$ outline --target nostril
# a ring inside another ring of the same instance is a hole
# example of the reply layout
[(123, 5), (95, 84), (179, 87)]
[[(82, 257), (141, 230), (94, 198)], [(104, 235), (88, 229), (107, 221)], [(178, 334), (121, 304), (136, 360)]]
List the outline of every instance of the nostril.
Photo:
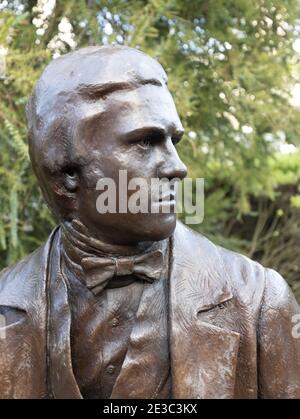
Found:
[(183, 179), (187, 176), (187, 169), (185, 165), (180, 161), (181, 162), (173, 164), (171, 163), (161, 167), (158, 172), (158, 177), (161, 178), (165, 178), (169, 179), (169, 181), (176, 179), (182, 180)]
[(183, 163), (181, 166), (175, 169), (174, 168), (174, 173), (175, 175), (173, 176), (180, 179), (184, 179), (187, 175), (187, 169), (185, 165)]

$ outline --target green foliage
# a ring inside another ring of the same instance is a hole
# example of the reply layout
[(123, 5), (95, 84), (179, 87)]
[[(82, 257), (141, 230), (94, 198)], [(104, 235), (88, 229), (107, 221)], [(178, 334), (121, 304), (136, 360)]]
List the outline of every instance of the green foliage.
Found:
[[(298, 108), (291, 106), (291, 89), (298, 80), (297, 71), (299, 57), (292, 47), (299, 34), (299, 17), (300, 7), (298, 0), (200, 0), (188, 2), (184, 0), (74, 0), (58, 1), (54, 10), (42, 23), (35, 21), (41, 17), (35, 1), (15, 1), (4, 8), (0, 6), (0, 47), (7, 48), (6, 78), (0, 82), (0, 266), (10, 264), (33, 249), (45, 239), (54, 223), (40, 196), (28, 159), (26, 140), (25, 104), (35, 82), (53, 55), (66, 52), (75, 47), (116, 42), (140, 48), (158, 59), (168, 72), (170, 87), (186, 130), (185, 140), (177, 149), (189, 168), (189, 176), (206, 178), (206, 211), (204, 223), (198, 228), (219, 243), (241, 251), (275, 266), (275, 260), (266, 256), (268, 251), (259, 240), (266, 236), (273, 219), (280, 220), (279, 237), (286, 226), (282, 223), (299, 216), (299, 192), (300, 154), (278, 156), (279, 145), (292, 144), (299, 150), (300, 121)], [(59, 25), (66, 16), (72, 26), (72, 38), (68, 42), (62, 33)], [(278, 266), (282, 273), (290, 275), (291, 281), (299, 281), (299, 276), (290, 273)], [(294, 186), (294, 190), (286, 197), (282, 185)], [(262, 203), (267, 202), (272, 210), (266, 215)], [(291, 254), (293, 259), (296, 240), (292, 244)], [(280, 209), (285, 214), (279, 217)]]

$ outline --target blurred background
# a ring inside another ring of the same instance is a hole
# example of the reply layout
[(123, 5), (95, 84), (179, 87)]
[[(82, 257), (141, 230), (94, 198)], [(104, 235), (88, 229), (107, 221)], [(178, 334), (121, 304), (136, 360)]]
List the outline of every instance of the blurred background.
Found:
[(299, 0), (102, 0), (0, 0), (0, 268), (10, 265), (32, 251), (44, 241), (56, 223), (43, 202), (28, 159), (25, 106), (34, 84), (49, 61), (74, 49), (89, 45), (98, 45), (114, 43), (136, 47), (157, 58), (169, 74), (169, 86), (186, 130), (185, 139), (179, 147), (179, 153), (189, 168), (189, 177), (205, 177), (205, 218), (201, 225), (193, 227), (217, 243), (247, 255), (269, 267), (277, 269), (288, 281), (300, 302), (300, 60), (300, 4)]

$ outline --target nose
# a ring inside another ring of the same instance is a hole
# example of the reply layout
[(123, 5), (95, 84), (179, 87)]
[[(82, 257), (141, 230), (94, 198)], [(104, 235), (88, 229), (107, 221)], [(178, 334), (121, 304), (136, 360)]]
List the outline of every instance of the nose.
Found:
[(162, 149), (161, 162), (158, 169), (158, 178), (167, 178), (171, 180), (175, 178), (179, 178), (181, 180), (186, 177), (187, 173), (187, 168), (178, 155), (177, 151), (175, 147), (170, 138), (166, 142), (163, 151)]

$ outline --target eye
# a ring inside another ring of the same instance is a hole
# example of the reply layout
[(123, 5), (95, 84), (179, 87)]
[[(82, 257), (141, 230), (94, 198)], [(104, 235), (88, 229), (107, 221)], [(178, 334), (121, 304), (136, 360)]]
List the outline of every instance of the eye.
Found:
[(145, 137), (145, 138), (138, 142), (138, 144), (142, 149), (146, 150), (150, 148), (152, 144), (151, 138), (149, 137)]

